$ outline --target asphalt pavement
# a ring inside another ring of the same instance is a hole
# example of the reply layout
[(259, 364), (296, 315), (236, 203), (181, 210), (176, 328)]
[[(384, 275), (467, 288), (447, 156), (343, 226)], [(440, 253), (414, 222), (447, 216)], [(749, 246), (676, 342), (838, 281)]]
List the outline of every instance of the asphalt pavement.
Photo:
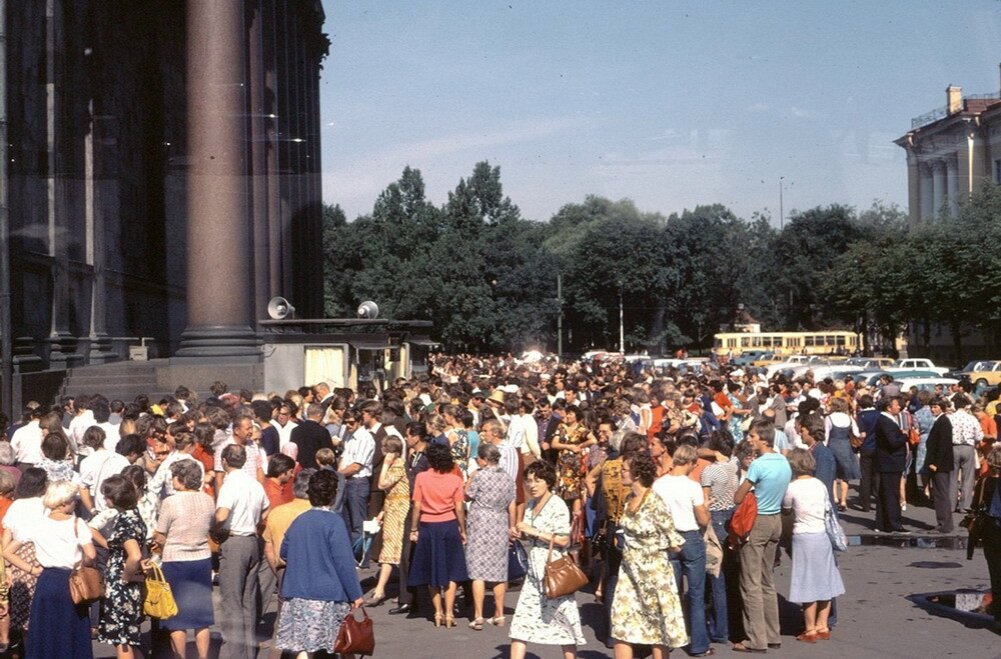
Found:
[[(799, 607), (786, 601), (782, 595), (788, 593), (791, 559), (784, 553), (776, 572), (782, 622), (782, 648), (768, 651), (769, 656), (830, 658), (857, 657), (1001, 657), (1001, 630), (982, 614), (961, 612), (951, 605), (954, 591), (987, 591), (989, 586), (986, 563), (979, 549), (972, 560), (966, 561), (965, 530), (950, 538), (923, 532), (894, 536), (872, 533), (872, 515), (850, 510), (842, 516), (852, 547), (838, 558), (847, 593), (838, 600), (839, 621), (830, 640), (807, 645), (794, 639), (803, 627)], [(389, 599), (384, 605), (367, 609), (375, 624), (376, 656), (403, 659), (438, 659), (503, 658), (508, 656), (507, 629), (488, 626), (478, 632), (465, 627), (469, 619), (459, 619), (457, 628), (435, 628), (428, 617), (388, 616), (392, 603)], [(596, 659), (613, 656), (594, 636), (601, 624), (601, 607), (590, 592), (577, 593), (587, 643), (579, 649), (580, 659)], [(904, 515), (905, 527), (925, 532), (934, 525), (934, 513), (930, 508), (910, 506)], [(562, 655), (557, 647), (530, 646), (528, 657), (557, 658)], [(960, 608), (975, 608), (981, 595), (961, 594), (957, 600)], [(509, 592), (505, 603), (509, 621), (517, 601), (518, 591)], [(114, 649), (95, 643), (95, 657), (115, 657)], [(374, 583), (375, 569), (359, 572), (366, 589)], [(717, 656), (740, 656), (725, 645), (713, 645)], [(213, 656), (218, 648), (218, 630), (213, 630)], [(675, 650), (671, 656), (686, 657), (683, 650)], [(195, 656), (193, 644), (189, 644), (190, 656)], [(488, 594), (487, 612), (492, 611)]]

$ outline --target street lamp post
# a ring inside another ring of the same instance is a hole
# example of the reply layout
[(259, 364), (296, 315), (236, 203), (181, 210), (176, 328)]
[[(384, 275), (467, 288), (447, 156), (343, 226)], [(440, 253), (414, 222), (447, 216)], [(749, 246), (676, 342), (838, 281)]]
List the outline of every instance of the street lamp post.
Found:
[(784, 176), (779, 176), (779, 190), (780, 212), (780, 230), (784, 229), (784, 202), (783, 198)]

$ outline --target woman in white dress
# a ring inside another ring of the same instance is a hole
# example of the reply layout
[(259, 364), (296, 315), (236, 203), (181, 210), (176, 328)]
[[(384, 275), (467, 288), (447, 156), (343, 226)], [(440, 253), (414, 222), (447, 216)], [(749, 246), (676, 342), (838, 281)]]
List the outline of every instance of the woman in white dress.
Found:
[(553, 558), (561, 556), (570, 543), (570, 513), (564, 501), (550, 492), (556, 482), (556, 474), (550, 465), (542, 460), (528, 466), (524, 472), (526, 485), (532, 498), (527, 502), (524, 518), (516, 527), (518, 537), (527, 539), (529, 568), (516, 607), (509, 635), (511, 642), (510, 659), (524, 659), (528, 643), (561, 646), (564, 659), (574, 659), (577, 655), (577, 646), (585, 644), (578, 608), (573, 594), (551, 599), (545, 596), (543, 582), (550, 540), (554, 545)]

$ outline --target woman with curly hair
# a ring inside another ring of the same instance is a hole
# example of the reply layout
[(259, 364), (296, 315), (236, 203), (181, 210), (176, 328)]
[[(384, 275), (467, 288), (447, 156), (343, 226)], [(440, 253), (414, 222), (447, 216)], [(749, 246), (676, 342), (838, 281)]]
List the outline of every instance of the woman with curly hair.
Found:
[(428, 585), (435, 611), (434, 626), (455, 627), (453, 612), (457, 583), (468, 579), (464, 549), (466, 541), (463, 479), (454, 471), (455, 465), (450, 448), (440, 444), (432, 444), (425, 453), (431, 468), (418, 474), (414, 480), (412, 498), (414, 505), (411, 517), (410, 540), (416, 544), (409, 572), (409, 586)]
[(689, 643), (676, 583), (667, 551), (677, 552), (685, 541), (675, 530), (667, 505), (651, 489), (657, 473), (657, 467), (651, 458), (641, 453), (635, 453), (626, 458), (621, 475), (623, 484), (631, 487), (619, 524), (622, 560), (611, 609), (611, 636), (615, 642), (615, 659), (631, 659), (635, 644), (651, 645), (654, 659), (665, 659), (672, 648), (681, 647)]
[(563, 421), (557, 428), (551, 443), (552, 448), (558, 451), (556, 467), (556, 482), (555, 493), (565, 501), (572, 508), (574, 516), (580, 514), (582, 507), (582, 498), (585, 461), (584, 457), (588, 448), (597, 442), (596, 438), (590, 434), (587, 428), (581, 421), (582, 414), (580, 409), (573, 404), (565, 408)]
[(536, 461), (524, 469), (525, 480), (531, 499), (527, 502), (524, 519), (516, 525), (516, 536), (528, 540), (528, 570), (516, 607), (509, 634), (511, 641), (510, 659), (524, 659), (528, 643), (560, 646), (565, 659), (577, 657), (577, 646), (585, 643), (574, 594), (551, 598), (545, 596), (543, 581), (551, 542), (554, 548), (554, 558), (563, 554), (570, 545), (570, 515), (566, 503), (552, 491), (557, 482), (556, 473), (546, 461)]

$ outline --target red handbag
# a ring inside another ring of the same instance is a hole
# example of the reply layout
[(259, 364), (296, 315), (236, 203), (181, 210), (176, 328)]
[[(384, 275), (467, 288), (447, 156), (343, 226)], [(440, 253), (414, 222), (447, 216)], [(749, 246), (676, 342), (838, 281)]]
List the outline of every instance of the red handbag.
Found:
[(749, 492), (735, 510), (730, 521), (730, 527), (726, 542), (731, 549), (738, 549), (746, 542), (756, 520), (758, 510), (756, 498), (753, 492)]
[(372, 655), (374, 651), (375, 641), (374, 636), (373, 623), (362, 606), (363, 620), (357, 621), (352, 611), (342, 624), (335, 642), (334, 652), (341, 654), (349, 654)]

